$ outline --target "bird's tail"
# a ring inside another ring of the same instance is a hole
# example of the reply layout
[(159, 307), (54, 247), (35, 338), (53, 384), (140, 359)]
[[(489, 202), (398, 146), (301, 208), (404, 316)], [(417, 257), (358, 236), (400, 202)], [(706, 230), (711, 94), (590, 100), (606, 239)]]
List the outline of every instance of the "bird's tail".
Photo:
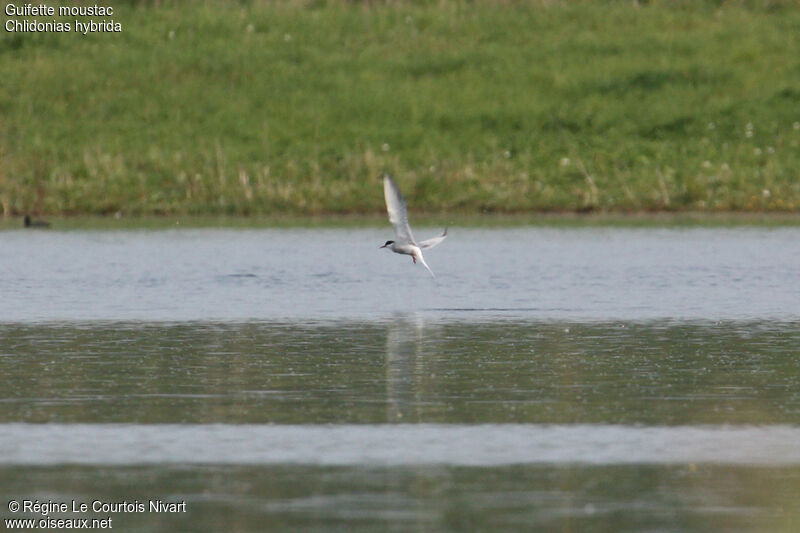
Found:
[(435, 278), (435, 276), (433, 272), (430, 268), (425, 261), (421, 251), (416, 255), (416, 257), (430, 273), (433, 278)]

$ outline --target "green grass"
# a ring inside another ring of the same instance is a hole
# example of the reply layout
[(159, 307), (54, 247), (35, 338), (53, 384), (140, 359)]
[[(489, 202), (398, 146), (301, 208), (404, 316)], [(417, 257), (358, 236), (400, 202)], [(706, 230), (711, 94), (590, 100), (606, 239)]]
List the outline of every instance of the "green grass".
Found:
[(639, 7), (628, 1), (461, 1), (370, 3), (335, 1), (217, 2), (114, 3), (122, 34), (0, 34), (0, 211), (7, 215), (31, 212), (55, 215), (98, 214), (302, 215), (332, 213), (374, 213), (382, 211), (381, 172), (395, 174), (413, 209), (449, 213), (585, 211), (800, 211), (800, 11), (795, 1), (653, 1)]
[[(800, 218), (796, 213), (776, 212), (719, 212), (659, 211), (638, 213), (605, 212), (579, 213), (560, 212), (494, 213), (490, 215), (475, 213), (414, 213), (414, 227), (418, 229), (429, 228), (432, 233), (450, 226), (450, 234), (458, 233), (458, 228), (507, 228), (524, 226), (563, 228), (612, 227), (626, 228), (669, 227), (675, 228), (794, 227), (800, 226)], [(115, 216), (77, 215), (47, 218), (51, 226), (47, 229), (25, 230), (20, 217), (0, 218), (0, 231), (18, 230), (23, 231), (118, 230), (151, 230), (205, 228), (257, 229), (312, 228), (383, 228), (391, 232), (386, 214), (329, 214), (307, 215), (289, 214), (267, 215), (194, 215), (172, 214), (167, 215)]]

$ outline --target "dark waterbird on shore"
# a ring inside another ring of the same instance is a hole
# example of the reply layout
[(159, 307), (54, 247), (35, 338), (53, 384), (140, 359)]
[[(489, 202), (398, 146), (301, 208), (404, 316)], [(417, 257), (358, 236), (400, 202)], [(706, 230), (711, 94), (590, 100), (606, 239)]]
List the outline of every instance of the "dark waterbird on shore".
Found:
[(394, 228), (396, 236), (394, 241), (387, 241), (381, 248), (389, 247), (394, 253), (410, 255), (415, 264), (418, 259), (434, 278), (435, 276), (425, 261), (421, 250), (434, 247), (443, 241), (447, 235), (447, 228), (441, 235), (417, 243), (414, 238), (408, 222), (406, 203), (397, 185), (389, 174), (384, 174), (384, 193), (389, 219)]
[(25, 215), (24, 220), (24, 227), (29, 228), (46, 228), (50, 227), (50, 223), (46, 221), (40, 220), (33, 220), (29, 215)]

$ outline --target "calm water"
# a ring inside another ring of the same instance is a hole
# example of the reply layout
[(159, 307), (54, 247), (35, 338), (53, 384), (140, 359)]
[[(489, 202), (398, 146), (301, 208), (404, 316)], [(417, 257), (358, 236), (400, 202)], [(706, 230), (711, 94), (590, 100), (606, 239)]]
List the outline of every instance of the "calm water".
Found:
[[(193, 321), (391, 319), (394, 313), (422, 313), (427, 317), (460, 320), (495, 318), (607, 320), (682, 319), (800, 319), (800, 228), (659, 230), (647, 229), (506, 229), (498, 230), (452, 229), (446, 243), (426, 253), (428, 262), (438, 277), (434, 280), (408, 257), (377, 249), (391, 234), (390, 228), (368, 230), (211, 230), (112, 232), (9, 231), (0, 233), (0, 294), (3, 300), (0, 321), (119, 320)], [(434, 234), (437, 229), (419, 230), (420, 235)]]
[(186, 513), (122, 512), (52, 513), (57, 518), (113, 518), (113, 528), (127, 531), (260, 530), (590, 530), (795, 531), (800, 515), (800, 229), (521, 229), (481, 230), (454, 228), (447, 242), (425, 255), (437, 279), (405, 257), (379, 250), (387, 230), (277, 230), (124, 232), (0, 231), (0, 519), (43, 516), (32, 512), (9, 512), (8, 501), (113, 502), (186, 501)]

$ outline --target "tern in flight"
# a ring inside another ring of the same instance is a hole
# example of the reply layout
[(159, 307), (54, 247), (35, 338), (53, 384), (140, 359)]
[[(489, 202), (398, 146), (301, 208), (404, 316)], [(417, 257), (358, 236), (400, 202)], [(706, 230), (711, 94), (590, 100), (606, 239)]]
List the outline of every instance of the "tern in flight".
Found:
[(434, 247), (443, 241), (447, 235), (447, 228), (441, 235), (416, 243), (408, 222), (406, 203), (397, 185), (389, 175), (385, 174), (383, 179), (384, 187), (384, 193), (389, 219), (394, 228), (395, 234), (395, 240), (388, 240), (381, 248), (390, 248), (394, 253), (410, 255), (414, 263), (419, 260), (435, 279), (434, 274), (423, 258), (422, 250)]

